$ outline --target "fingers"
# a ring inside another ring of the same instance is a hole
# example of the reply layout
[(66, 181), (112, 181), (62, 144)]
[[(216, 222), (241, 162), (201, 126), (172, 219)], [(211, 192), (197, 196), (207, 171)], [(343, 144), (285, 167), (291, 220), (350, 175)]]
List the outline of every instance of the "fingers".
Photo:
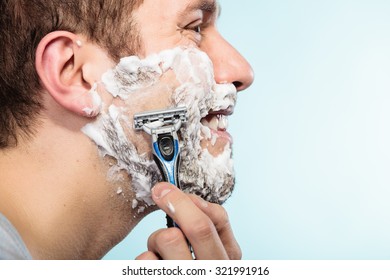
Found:
[[(231, 236), (228, 229), (231, 227), (226, 225), (226, 216), (222, 220), (215, 215), (207, 216), (215, 207), (210, 206), (211, 204), (201, 201), (195, 202), (187, 195), (171, 184), (165, 183), (160, 183), (155, 186), (152, 191), (152, 196), (157, 205), (170, 216), (178, 225), (190, 242), (192, 246), (197, 259), (228, 259), (229, 257), (224, 244), (219, 235), (219, 231), (223, 234), (223, 238), (230, 248), (234, 247), (232, 241), (227, 241)], [(211, 209), (207, 212), (202, 211), (209, 207), (209, 205)], [(220, 225), (218, 231), (215, 225)]]
[(214, 224), (216, 229), (228, 255), (230, 260), (240, 260), (242, 257), (242, 253), (239, 245), (237, 241), (234, 236), (229, 219), (228, 215), (225, 209), (221, 206), (217, 204), (211, 203), (204, 200), (198, 196), (190, 194), (189, 196), (194, 203), (209, 217)]
[(157, 231), (150, 236), (148, 240), (148, 250), (157, 253), (162, 259), (167, 260), (178, 260), (176, 259), (185, 260), (192, 260), (193, 258), (191, 253), (186, 239), (183, 234), (181, 230), (177, 228), (169, 228)]

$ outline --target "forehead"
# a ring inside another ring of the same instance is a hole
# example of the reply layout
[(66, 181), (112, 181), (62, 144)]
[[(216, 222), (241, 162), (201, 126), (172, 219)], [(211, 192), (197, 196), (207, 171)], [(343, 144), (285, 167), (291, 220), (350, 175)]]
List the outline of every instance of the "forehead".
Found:
[(186, 4), (185, 11), (197, 10), (199, 9), (203, 11), (213, 13), (217, 12), (218, 8), (218, 2), (215, 0), (191, 0), (187, 1), (183, 1), (183, 2), (187, 2)]
[(141, 9), (147, 10), (150, 14), (158, 12), (160, 14), (164, 14), (168, 16), (177, 15), (183, 15), (199, 10), (205, 12), (218, 14), (219, 10), (219, 5), (217, 0), (144, 0), (143, 4), (141, 5)]

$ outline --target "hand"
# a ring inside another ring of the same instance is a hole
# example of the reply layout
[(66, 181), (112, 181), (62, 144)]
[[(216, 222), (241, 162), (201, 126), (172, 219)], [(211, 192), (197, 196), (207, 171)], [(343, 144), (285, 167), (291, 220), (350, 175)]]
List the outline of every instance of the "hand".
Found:
[(233, 234), (226, 211), (222, 206), (207, 202), (198, 196), (185, 194), (175, 186), (168, 183), (158, 183), (152, 190), (152, 197), (156, 204), (174, 220), (181, 228), (171, 228), (161, 229), (153, 233), (148, 240), (148, 251), (135, 258), (138, 260), (156, 260), (160, 259), (171, 260), (176, 260), (181, 259), (186, 260), (193, 259), (187, 240), (189, 241), (193, 249), (196, 259), (202, 260), (221, 259), (241, 259), (241, 250)]

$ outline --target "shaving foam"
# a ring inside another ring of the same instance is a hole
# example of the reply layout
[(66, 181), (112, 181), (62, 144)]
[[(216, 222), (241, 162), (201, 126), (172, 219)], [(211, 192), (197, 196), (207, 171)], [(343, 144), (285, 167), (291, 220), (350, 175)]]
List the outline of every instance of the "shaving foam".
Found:
[(102, 108), (102, 100), (99, 95), (97, 91), (97, 83), (94, 83), (91, 89), (87, 94), (90, 94), (91, 96), (92, 102), (92, 106), (83, 108), (83, 111), (87, 117), (93, 117), (97, 116), (100, 112)]
[[(206, 54), (195, 48), (186, 48), (180, 47), (152, 55), (144, 59), (133, 56), (123, 58), (116, 67), (103, 75), (102, 81), (107, 91), (115, 98), (123, 101), (126, 105), (121, 107), (113, 105), (109, 106), (108, 110), (102, 111), (96, 120), (83, 128), (83, 132), (95, 142), (99, 149), (102, 156), (110, 156), (116, 159), (117, 163), (112, 166), (109, 173), (110, 180), (119, 180), (113, 175), (124, 171), (131, 177), (131, 187), (136, 196), (132, 203), (133, 208), (138, 208), (138, 212), (145, 210), (139, 203), (149, 206), (154, 204), (151, 198), (151, 189), (154, 184), (162, 180), (158, 167), (152, 159), (151, 152), (146, 154), (140, 154), (135, 145), (129, 139), (129, 134), (135, 134), (128, 116), (128, 111), (135, 108), (149, 99), (151, 102), (156, 101), (153, 95), (153, 88), (164, 83), (164, 89), (170, 89), (170, 96), (167, 102), (171, 108), (186, 106), (188, 111), (188, 124), (180, 129), (181, 163), (179, 177), (181, 187), (184, 191), (197, 194), (211, 202), (222, 203), (230, 196), (234, 185), (234, 173), (231, 147), (227, 145), (221, 154), (215, 157), (201, 147), (201, 139), (208, 139), (215, 143), (216, 139), (208, 127), (202, 125), (201, 120), (211, 111), (218, 111), (233, 108), (236, 102), (237, 94), (235, 86), (231, 84), (215, 84), (212, 62)], [(165, 85), (167, 74), (174, 72), (174, 80), (171, 85)], [(167, 108), (148, 108), (152, 109), (169, 109)]]
[(170, 202), (168, 202), (167, 205), (168, 208), (171, 213), (174, 214), (175, 213), (175, 209), (172, 203)]

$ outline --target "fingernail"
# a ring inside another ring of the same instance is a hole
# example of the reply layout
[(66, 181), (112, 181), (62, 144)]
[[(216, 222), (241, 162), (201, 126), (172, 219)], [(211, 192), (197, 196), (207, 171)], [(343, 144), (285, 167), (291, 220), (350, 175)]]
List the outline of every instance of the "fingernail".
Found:
[(157, 184), (152, 190), (152, 193), (155, 198), (160, 199), (167, 195), (172, 189), (171, 188), (168, 184), (163, 183), (159, 183), (161, 184)]

